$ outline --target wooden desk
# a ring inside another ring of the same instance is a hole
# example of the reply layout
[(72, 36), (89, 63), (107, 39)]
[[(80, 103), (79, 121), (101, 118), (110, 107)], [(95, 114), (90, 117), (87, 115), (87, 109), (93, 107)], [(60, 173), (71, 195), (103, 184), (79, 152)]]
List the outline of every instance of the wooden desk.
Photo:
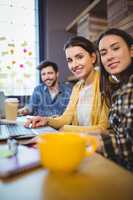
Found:
[(0, 181), (0, 199), (3, 200), (64, 200), (116, 200), (114, 199), (121, 200), (131, 200), (133, 196), (133, 174), (127, 171), (108, 160), (97, 154), (83, 161), (78, 171), (72, 174), (60, 174), (48, 173), (48, 171), (41, 168), (14, 178), (10, 179), (5, 182)]

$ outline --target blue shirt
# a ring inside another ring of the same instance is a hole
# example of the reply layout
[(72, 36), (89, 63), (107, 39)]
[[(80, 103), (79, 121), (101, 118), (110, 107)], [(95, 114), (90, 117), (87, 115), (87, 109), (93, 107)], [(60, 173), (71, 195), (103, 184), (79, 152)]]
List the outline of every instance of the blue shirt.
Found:
[(61, 115), (64, 111), (69, 101), (70, 95), (71, 95), (72, 87), (70, 84), (59, 84), (59, 93), (52, 99), (48, 89), (47, 86), (46, 87), (43, 83), (35, 87), (35, 88), (31, 97), (30, 100), (28, 107), (30, 111), (30, 113), (34, 115), (45, 116), (56, 116)]

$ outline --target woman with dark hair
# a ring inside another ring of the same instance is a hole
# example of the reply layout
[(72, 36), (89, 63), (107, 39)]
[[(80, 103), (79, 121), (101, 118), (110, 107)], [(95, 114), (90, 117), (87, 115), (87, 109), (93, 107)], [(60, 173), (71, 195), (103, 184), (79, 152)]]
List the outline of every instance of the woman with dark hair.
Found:
[(101, 90), (103, 99), (111, 106), (109, 116), (110, 130), (107, 132), (110, 134), (101, 134), (97, 139), (101, 138), (99, 141), (99, 148), (105, 156), (115, 161), (121, 165), (132, 171), (133, 171), (133, 38), (123, 30), (112, 28), (103, 33), (99, 38), (98, 43), (98, 47), (100, 56), (101, 76)]
[(95, 70), (95, 65), (97, 58), (96, 54), (96, 50), (94, 46), (90, 41), (85, 38), (80, 36), (76, 36), (69, 39), (66, 44), (64, 48), (67, 62), (70, 70), (79, 80), (74, 87), (71, 95), (69, 103), (64, 113), (59, 117), (54, 118), (52, 117), (36, 117), (26, 122), (25, 126), (29, 126), (30, 123), (32, 123), (32, 127), (36, 127), (40, 126), (49, 125), (53, 127), (58, 129), (62, 128), (62, 130), (67, 131), (72, 131), (88, 133), (96, 132), (99, 133), (103, 132), (107, 129), (108, 125), (108, 109), (105, 103), (101, 98), (100, 87), (100, 72)]

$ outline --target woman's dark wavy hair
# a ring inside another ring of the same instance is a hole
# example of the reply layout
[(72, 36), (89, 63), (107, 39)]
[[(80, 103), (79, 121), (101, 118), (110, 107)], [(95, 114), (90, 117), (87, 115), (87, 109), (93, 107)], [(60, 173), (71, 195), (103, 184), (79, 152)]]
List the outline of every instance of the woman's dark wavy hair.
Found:
[[(127, 82), (130, 75), (133, 74), (133, 57), (131, 63), (127, 69), (123, 72), (120, 74), (119, 75), (120, 81), (119, 85), (118, 83), (111, 82), (109, 78), (109, 74), (105, 69), (101, 61), (101, 57), (100, 59), (100, 69), (101, 73), (100, 88), (102, 96), (106, 99), (107, 105), (110, 105), (111, 101), (111, 96), (114, 90), (118, 88), (119, 88), (121, 83)], [(126, 32), (120, 29), (114, 28), (110, 28), (112, 29), (109, 29), (103, 33), (102, 33), (97, 41), (97, 46), (99, 46), (99, 43), (104, 36), (111, 35), (115, 35), (120, 37), (124, 40), (127, 45), (129, 49), (132, 48), (133, 42), (133, 37)], [(108, 96), (108, 100), (107, 98)]]
[(95, 53), (96, 55), (96, 60), (95, 65), (97, 61), (97, 53), (96, 46), (89, 40), (84, 37), (80, 36), (75, 36), (70, 38), (69, 38), (65, 45), (64, 46), (64, 50), (65, 50), (70, 47), (79, 46), (86, 50), (89, 54)]

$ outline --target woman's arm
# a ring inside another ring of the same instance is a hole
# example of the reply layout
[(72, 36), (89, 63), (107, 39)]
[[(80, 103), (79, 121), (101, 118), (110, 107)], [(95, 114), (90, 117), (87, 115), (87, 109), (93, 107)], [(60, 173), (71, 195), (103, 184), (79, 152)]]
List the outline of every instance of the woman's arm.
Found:
[(50, 117), (46, 118), (48, 119), (48, 125), (52, 126), (53, 127), (58, 129), (59, 128), (63, 127), (64, 125), (68, 125), (72, 123), (73, 117), (75, 111), (78, 98), (78, 93), (79, 87), (76, 86), (79, 84), (77, 84), (73, 87), (69, 102), (66, 109), (62, 115), (58, 117), (52, 118), (54, 117)]

